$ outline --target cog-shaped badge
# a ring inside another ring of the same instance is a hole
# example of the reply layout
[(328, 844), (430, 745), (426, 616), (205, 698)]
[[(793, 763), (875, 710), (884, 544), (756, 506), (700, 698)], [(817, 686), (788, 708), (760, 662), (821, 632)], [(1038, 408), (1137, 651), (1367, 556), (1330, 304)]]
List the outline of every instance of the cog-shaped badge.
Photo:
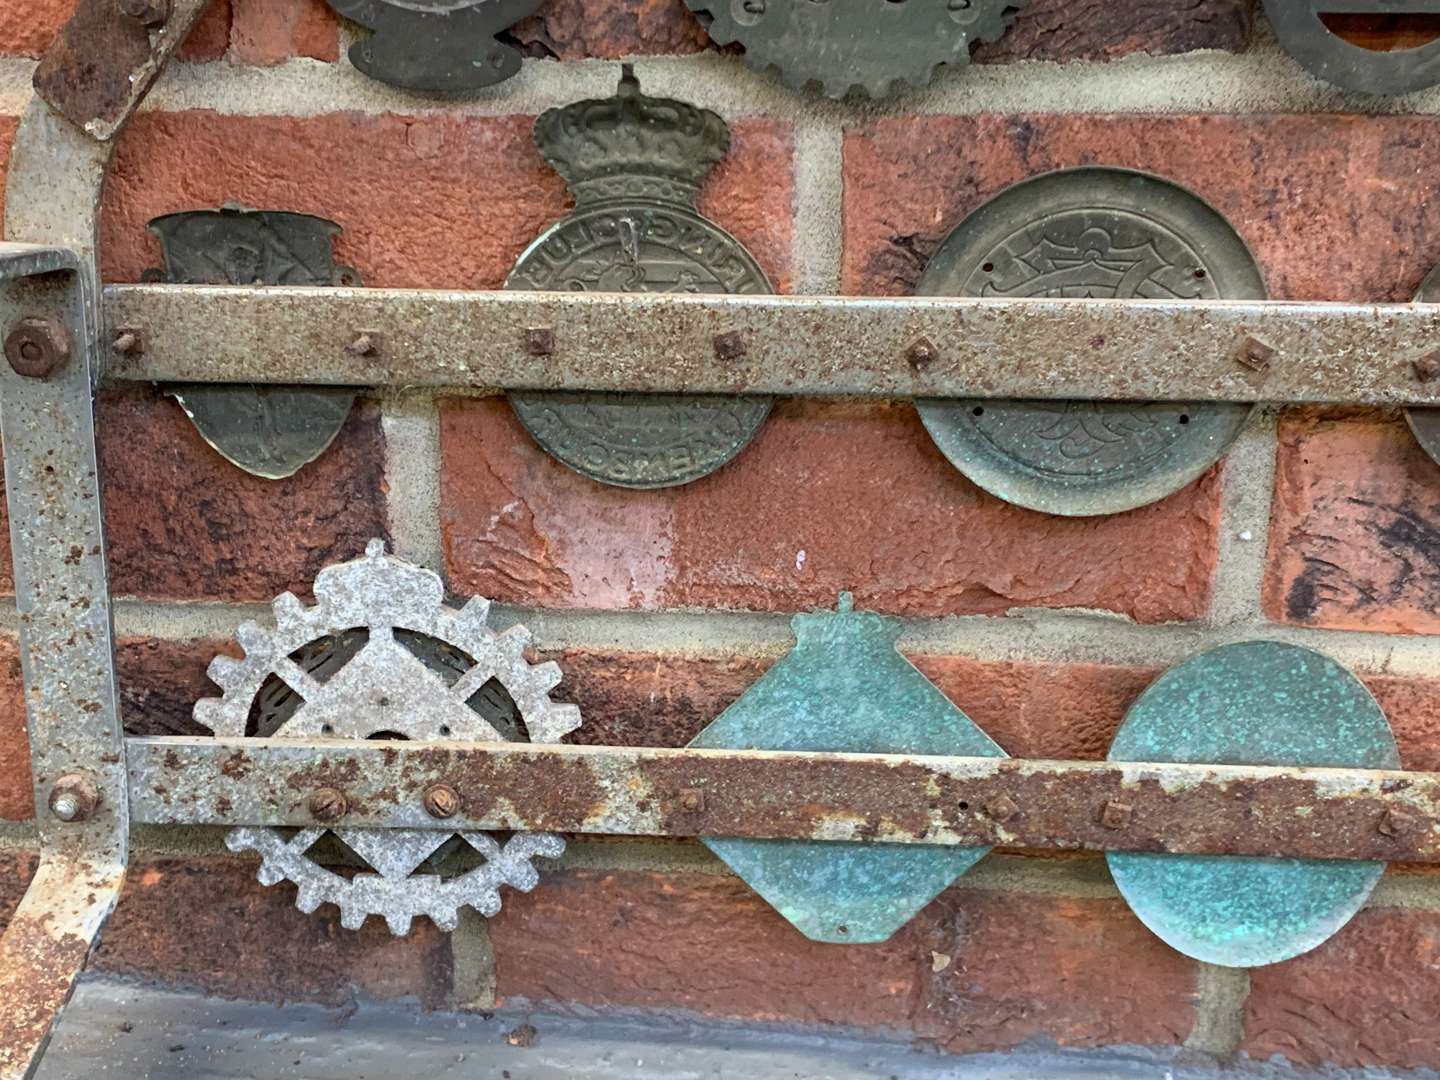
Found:
[(917, 88), (930, 84), (939, 65), (968, 65), (971, 46), (978, 41), (994, 42), (1003, 35), (1025, 0), (909, 0), (901, 3), (870, 0), (684, 0), (689, 8), (698, 14), (709, 36), (720, 45), (742, 44), (746, 64), (756, 70), (778, 69), (786, 85), (798, 91), (814, 81), (829, 98), (841, 98), (854, 89), (876, 100), (889, 96), (897, 83)]
[[(309, 608), (289, 592), (273, 601), (274, 630), (247, 622), (236, 631), (245, 658), (216, 657), (208, 671), (224, 695), (196, 703), (195, 719), (219, 737), (316, 738), (557, 742), (581, 724), (579, 708), (550, 700), (562, 674), (555, 663), (532, 665), (523, 656), (530, 634), (521, 626), (497, 634), (488, 624), (489, 601), (474, 597), (459, 610), (446, 606), (439, 575), (385, 554), (384, 542), (372, 539), (363, 558), (323, 569), (314, 583), (315, 605)], [(340, 907), (342, 926), (357, 930), (371, 914), (383, 915), (393, 934), (406, 934), (415, 915), (428, 915), (441, 929), (454, 930), (460, 908), (468, 905), (488, 917), (499, 912), (501, 885), (529, 892), (539, 879), (530, 859), (563, 854), (564, 840), (551, 834), (516, 834), (501, 838), (482, 833), (430, 830), (321, 827), (299, 830), (236, 828), (226, 839), (231, 851), (253, 850), (263, 857), (258, 879), (267, 886), (289, 879), (299, 887), (297, 906), (308, 914), (327, 901)], [(337, 858), (365, 864), (353, 875), (328, 865)]]

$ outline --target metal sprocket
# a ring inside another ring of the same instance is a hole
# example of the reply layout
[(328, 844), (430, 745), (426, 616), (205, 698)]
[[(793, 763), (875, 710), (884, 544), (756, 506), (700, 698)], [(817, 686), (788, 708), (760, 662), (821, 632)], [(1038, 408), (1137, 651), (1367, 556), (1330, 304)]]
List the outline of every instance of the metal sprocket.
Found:
[[(447, 608), (439, 575), (386, 555), (383, 541), (375, 540), (361, 559), (323, 569), (315, 580), (313, 608), (286, 592), (272, 603), (276, 626), (270, 631), (248, 622), (236, 632), (246, 657), (217, 656), (208, 671), (224, 695), (196, 703), (195, 719), (220, 737), (323, 738), (498, 741), (526, 734), (530, 741), (554, 743), (581, 725), (578, 707), (553, 702), (549, 695), (562, 676), (556, 663), (531, 665), (523, 655), (530, 636), (522, 626), (498, 634), (488, 626), (489, 601), (476, 597), (460, 609)], [(371, 913), (383, 915), (393, 934), (406, 934), (415, 915), (426, 914), (442, 929), (455, 929), (463, 905), (490, 917), (499, 911), (502, 884), (528, 892), (539, 880), (530, 858), (563, 854), (564, 840), (549, 834), (516, 834), (506, 837), (443, 830), (318, 827), (298, 831), (239, 827), (226, 838), (231, 851), (254, 850), (263, 857), (258, 879), (267, 886), (289, 879), (299, 887), (297, 906), (308, 913), (327, 901), (340, 907), (342, 926), (357, 930)], [(330, 834), (369, 868), (349, 876), (315, 860), (309, 852)], [(457, 837), (481, 864), (450, 874), (440, 872), (456, 858)]]
[(1025, 0), (684, 0), (689, 8), (700, 16), (711, 38), (722, 46), (738, 42), (745, 48), (745, 63), (756, 70), (778, 69), (786, 85), (798, 91), (813, 81), (820, 84), (827, 97), (842, 98), (854, 88), (874, 99), (885, 98), (898, 82), (917, 88), (928, 84), (941, 64), (968, 64), (970, 47), (977, 41), (992, 42), (1000, 38)]

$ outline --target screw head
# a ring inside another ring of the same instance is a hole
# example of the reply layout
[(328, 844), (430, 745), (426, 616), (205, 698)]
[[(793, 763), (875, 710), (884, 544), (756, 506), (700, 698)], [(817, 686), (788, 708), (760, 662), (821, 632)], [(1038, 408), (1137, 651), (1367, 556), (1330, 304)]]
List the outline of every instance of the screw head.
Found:
[(320, 787), (311, 794), (308, 804), (311, 814), (318, 820), (328, 822), (337, 821), (348, 812), (348, 799), (342, 791), (332, 787)]
[(64, 368), (70, 360), (72, 349), (70, 333), (58, 320), (49, 317), (29, 316), (20, 319), (13, 325), (4, 342), (4, 350), (7, 361), (17, 374), (30, 378), (47, 378)]
[(1268, 370), (1276, 354), (1277, 350), (1256, 338), (1248, 336), (1243, 343), (1239, 352), (1235, 358), (1238, 363), (1254, 372), (1262, 373)]
[(912, 368), (918, 371), (923, 371), (939, 358), (939, 349), (927, 338), (922, 336), (911, 343), (907, 351), (907, 359)]
[(118, 7), (122, 14), (148, 27), (163, 25), (168, 19), (170, 14), (170, 0), (118, 0)]
[(454, 816), (461, 810), (461, 798), (453, 787), (445, 784), (436, 784), (425, 790), (423, 801), (426, 812), (432, 817), (443, 820)]
[(1132, 819), (1133, 809), (1131, 805), (1112, 800), (1106, 803), (1102, 810), (1100, 820), (1103, 827), (1113, 830), (1120, 830), (1128, 827)]
[(100, 792), (89, 778), (79, 774), (68, 774), (57, 780), (49, 795), (48, 805), (55, 817), (64, 822), (82, 822), (92, 817), (100, 802)]

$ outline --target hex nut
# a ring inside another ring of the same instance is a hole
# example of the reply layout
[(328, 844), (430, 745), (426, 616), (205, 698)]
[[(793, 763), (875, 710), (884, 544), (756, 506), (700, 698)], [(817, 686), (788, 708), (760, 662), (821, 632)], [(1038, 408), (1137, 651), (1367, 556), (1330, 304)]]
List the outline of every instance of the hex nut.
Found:
[(443, 820), (455, 816), (461, 810), (461, 800), (457, 791), (451, 786), (444, 784), (436, 784), (425, 790), (423, 801), (426, 812), (432, 817)]
[(327, 822), (337, 821), (348, 812), (348, 799), (342, 791), (332, 787), (322, 787), (315, 790), (311, 795), (308, 802), (310, 812), (316, 820)]
[(57, 780), (49, 795), (48, 804), (52, 814), (61, 821), (75, 823), (86, 821), (93, 816), (100, 803), (100, 794), (94, 783), (88, 777), (78, 774), (68, 774)]
[(70, 362), (72, 351), (71, 335), (65, 326), (54, 318), (43, 316), (27, 316), (18, 320), (12, 327), (4, 342), (5, 356), (13, 370), (21, 376), (31, 378), (48, 378), (64, 368)]

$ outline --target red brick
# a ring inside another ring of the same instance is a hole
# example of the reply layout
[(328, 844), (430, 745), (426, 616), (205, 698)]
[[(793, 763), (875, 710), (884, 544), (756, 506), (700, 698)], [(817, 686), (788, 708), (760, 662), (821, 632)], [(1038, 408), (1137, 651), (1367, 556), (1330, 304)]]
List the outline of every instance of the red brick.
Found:
[[(42, 54), (68, 19), (75, 7), (75, 0), (10, 0), (0, 5), (0, 55), (36, 57)], [(224, 53), (228, 38), (231, 0), (214, 0), (177, 54), (180, 60), (194, 62), (218, 59)]]
[(1276, 1055), (1306, 1065), (1440, 1069), (1440, 1045), (1434, 1034), (1440, 1023), (1440, 994), (1435, 991), (1440, 966), (1440, 914), (1396, 908), (1371, 908), (1361, 913), (1325, 945), (1294, 960), (1251, 971), (1251, 993), (1245, 1006), (1243, 1051), (1254, 1058), (1268, 1059)]
[(844, 289), (857, 293), (903, 294), (912, 290), (936, 246), (969, 211), (1013, 182), (1055, 168), (1098, 163), (1154, 171), (1192, 189), (1213, 203), (1252, 246), (1276, 298), (1364, 301), (1406, 301), (1440, 256), (1440, 203), (1431, 198), (1427, 178), (1440, 168), (1440, 117), (1284, 116), (1089, 116), (1045, 114), (890, 118), (852, 129), (845, 142)]
[(221, 690), (207, 678), (206, 672), (211, 661), (222, 653), (240, 658), (244, 653), (233, 640), (220, 641), (203, 639), (167, 640), (148, 638), (121, 638), (116, 644), (116, 663), (124, 725), (127, 734), (139, 736), (182, 736), (210, 734), (209, 730), (193, 722), (193, 706), (201, 698), (219, 696)]
[(267, 600), (286, 589), (307, 595), (314, 575), (327, 564), (360, 556), (369, 538), (387, 536), (382, 437), (377, 406), (361, 401), (327, 453), (289, 479), (273, 482), (250, 476), (223, 459), (204, 442), (173, 400), (142, 392), (103, 394), (98, 419), (112, 590), (117, 594), (166, 599)]
[(0, 933), (5, 929), (19, 904), (34, 874), (38, 861), (36, 853), (19, 850), (0, 850)]
[(1241, 51), (1248, 45), (1254, 18), (1254, 0), (1133, 0), (1125, 5), (1102, 0), (1030, 0), (1016, 16), (1011, 30), (998, 42), (976, 46), (973, 53), (976, 62), (1001, 63), (1022, 60), (1107, 60), (1134, 53), (1173, 54), (1202, 49)]
[(1422, 771), (1440, 771), (1440, 684), (1431, 679), (1357, 672), (1374, 695), (1387, 716), (1399, 747), (1403, 766), (1408, 769)]
[(0, 636), (0, 820), (28, 820), (34, 815), (34, 805), (23, 684), (18, 643), (14, 638)]
[(234, 8), (231, 30), (231, 59), (237, 63), (264, 66), (277, 65), (297, 56), (333, 62), (339, 58), (339, 19), (324, 0), (232, 0)]
[(1390, 414), (1353, 410), (1295, 410), (1281, 417), (1267, 575), (1264, 584), (1264, 611), (1271, 620), (1310, 626), (1398, 633), (1440, 633), (1440, 468), (1419, 447), (1402, 421)]
[[(721, 876), (578, 872), (549, 875), (532, 895), (511, 897), (489, 928), (496, 952), (499, 992), (505, 997), (624, 1007), (668, 1007), (749, 1020), (836, 1024), (912, 1031), (956, 1051), (1001, 1048), (1037, 1037), (1075, 1046), (1110, 1043), (1173, 1044), (1186, 1038), (1194, 1022), (1195, 967), (1151, 937), (1118, 901), (1066, 900), (953, 889), (885, 944), (841, 947), (810, 942), (736, 879)], [(943, 971), (934, 972), (936, 952), (950, 958)]]
[[(122, 138), (106, 192), (102, 245), (106, 281), (136, 281), (145, 268), (160, 265), (159, 247), (144, 229), (149, 219), (168, 212), (217, 206), (227, 201), (318, 214), (335, 220), (347, 230), (335, 244), (338, 261), (355, 266), (371, 286), (499, 288), (522, 250), (566, 210), (565, 186), (533, 147), (531, 118), (330, 114), (307, 118), (222, 116), (211, 112), (141, 113)], [(792, 240), (792, 142), (788, 125), (757, 119), (733, 124), (734, 148), (703, 191), (700, 206), (747, 245), (782, 289), (788, 286)]]
[(382, 920), (372, 917), (359, 932), (341, 928), (335, 908), (325, 904), (312, 916), (295, 909), (295, 888), (287, 883), (265, 889), (254, 879), (254, 863), (225, 859), (169, 859), (133, 860), (123, 895), (101, 941), (93, 966), (104, 972), (192, 987), (210, 994), (273, 1002), (304, 1000), (336, 1005), (349, 1003), (356, 995), (381, 999), (414, 997), (427, 1007), (437, 1007), (449, 1000), (451, 979), (450, 939), (426, 920), (417, 920), (409, 937), (393, 937)]
[(591, 483), (543, 454), (517, 424), (504, 400), (447, 401), (442, 408), (442, 523), (446, 561), (454, 588), (502, 600), (559, 607), (658, 608), (694, 606), (786, 611), (833, 605), (839, 590), (854, 589), (858, 604), (877, 610), (920, 615), (996, 613), (1023, 607), (1090, 607), (1114, 611), (1146, 623), (1196, 618), (1206, 610), (1215, 556), (1219, 483), (1215, 472), (1164, 502), (1132, 513), (1092, 519), (1052, 518), (1006, 505), (973, 486), (936, 451), (910, 406), (782, 400), (752, 445), (725, 469), (697, 483), (659, 492), (624, 491)]
[(682, 0), (547, 0), (534, 15), (519, 21), (510, 31), (531, 56), (549, 56), (564, 60), (591, 58), (615, 59), (640, 54), (688, 54), (702, 50), (709, 42), (696, 17), (689, 12)]

